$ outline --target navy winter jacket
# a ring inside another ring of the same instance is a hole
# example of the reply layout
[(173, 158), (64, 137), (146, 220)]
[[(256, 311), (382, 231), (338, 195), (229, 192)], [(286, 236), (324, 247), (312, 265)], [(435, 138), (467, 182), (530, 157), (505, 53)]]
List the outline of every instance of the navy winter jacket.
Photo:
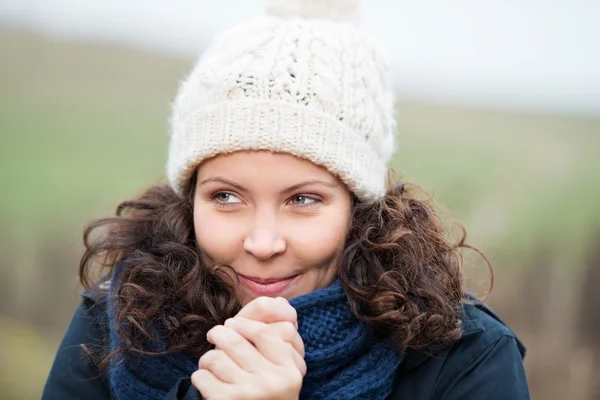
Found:
[[(526, 350), (510, 329), (482, 303), (463, 304), (461, 311), (463, 337), (441, 356), (433, 357), (414, 351), (408, 351), (397, 372), (395, 388), (389, 400), (524, 400), (530, 398), (522, 359)], [(42, 396), (42, 400), (63, 400), (68, 399), (107, 400), (112, 398), (105, 372), (97, 368), (81, 350), (80, 344), (106, 346), (107, 330), (105, 299), (84, 295), (84, 299), (76, 311), (59, 348)], [(188, 378), (180, 380), (164, 400), (201, 400), (200, 396)]]

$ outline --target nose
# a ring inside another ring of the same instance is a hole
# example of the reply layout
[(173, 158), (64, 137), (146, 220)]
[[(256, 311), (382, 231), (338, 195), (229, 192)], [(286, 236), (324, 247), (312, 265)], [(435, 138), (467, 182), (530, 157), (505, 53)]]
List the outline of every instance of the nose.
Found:
[(275, 255), (283, 253), (286, 249), (286, 243), (283, 237), (278, 232), (277, 226), (275, 218), (270, 216), (268, 217), (263, 215), (262, 217), (257, 217), (253, 226), (244, 240), (244, 250), (260, 260), (267, 260)]

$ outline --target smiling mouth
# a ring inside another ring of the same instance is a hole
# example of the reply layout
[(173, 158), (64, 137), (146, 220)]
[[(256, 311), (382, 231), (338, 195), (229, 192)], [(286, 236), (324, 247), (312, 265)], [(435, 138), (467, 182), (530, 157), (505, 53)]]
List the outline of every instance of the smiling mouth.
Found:
[(298, 274), (290, 277), (280, 278), (262, 278), (247, 276), (238, 273), (240, 283), (243, 287), (260, 296), (274, 296), (279, 294), (287, 289), (299, 276)]

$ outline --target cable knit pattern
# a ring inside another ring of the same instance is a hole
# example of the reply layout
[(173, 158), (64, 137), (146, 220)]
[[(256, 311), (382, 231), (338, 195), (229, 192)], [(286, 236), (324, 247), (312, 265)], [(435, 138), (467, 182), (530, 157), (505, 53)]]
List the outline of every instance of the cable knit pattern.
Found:
[[(239, 25), (222, 34), (205, 52), (186, 79), (182, 83), (172, 108), (171, 137), (166, 175), (175, 191), (183, 195), (187, 192), (190, 177), (200, 162), (216, 155), (243, 150), (266, 150), (289, 153), (321, 165), (340, 178), (361, 199), (379, 198), (385, 191), (386, 164), (394, 151), (394, 130), (393, 99), (388, 77), (388, 64), (384, 53), (377, 44), (351, 23), (330, 20), (343, 10), (349, 13), (356, 9), (356, 0), (294, 0), (273, 5), (269, 8), (274, 14)], [(339, 20), (351, 20), (347, 14), (339, 14)]]
[[(314, 400), (336, 400), (359, 399), (384, 400), (392, 391), (395, 374), (402, 358), (384, 342), (375, 340), (370, 326), (355, 318), (351, 312), (344, 291), (337, 280), (330, 286), (291, 300), (298, 313), (299, 332), (304, 342), (306, 352), (305, 356), (308, 372), (304, 379), (300, 398)], [(178, 354), (147, 356), (142, 359), (129, 354), (125, 357), (121, 357), (109, 368), (109, 380), (112, 393), (116, 399), (163, 399), (168, 391), (182, 378), (189, 377), (197, 368), (197, 359)], [(110, 295), (108, 305), (111, 352), (123, 344), (115, 331), (115, 311), (118, 306)], [(148, 344), (149, 348), (160, 351), (166, 349), (166, 341)], [(111, 284), (110, 293), (114, 293), (117, 285)]]

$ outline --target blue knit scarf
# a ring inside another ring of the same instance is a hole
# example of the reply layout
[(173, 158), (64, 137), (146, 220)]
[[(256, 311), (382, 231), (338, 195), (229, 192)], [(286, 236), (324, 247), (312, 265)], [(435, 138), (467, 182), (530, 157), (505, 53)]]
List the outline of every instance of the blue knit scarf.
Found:
[[(313, 400), (386, 399), (392, 392), (395, 374), (402, 359), (386, 342), (376, 339), (369, 325), (356, 319), (350, 310), (348, 301), (338, 280), (330, 286), (296, 298), (289, 301), (298, 311), (299, 332), (304, 342), (308, 371), (304, 379), (300, 398)], [(109, 369), (109, 379), (112, 392), (117, 399), (163, 399), (168, 391), (182, 378), (189, 377), (197, 368), (197, 359), (178, 354), (139, 357), (129, 354)], [(111, 351), (117, 349), (122, 343), (115, 330), (115, 296), (109, 296), (108, 309)], [(148, 344), (150, 349), (165, 350), (166, 342)]]

